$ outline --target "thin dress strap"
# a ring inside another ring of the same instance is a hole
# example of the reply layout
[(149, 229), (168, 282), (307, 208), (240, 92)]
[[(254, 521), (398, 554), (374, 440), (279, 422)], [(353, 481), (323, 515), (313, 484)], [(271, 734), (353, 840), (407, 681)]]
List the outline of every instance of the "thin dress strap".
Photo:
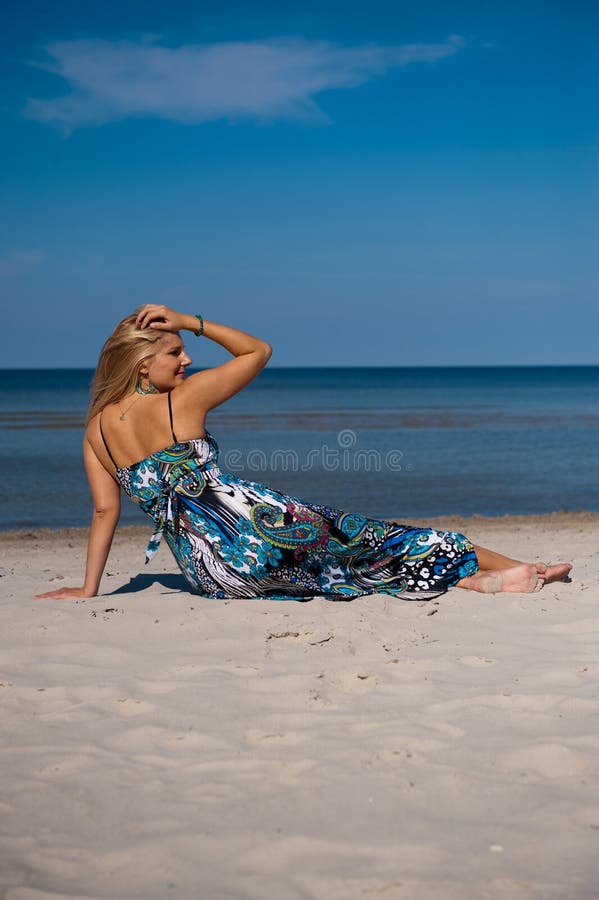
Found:
[(168, 405), (170, 426), (171, 432), (173, 439), (174, 443), (178, 443), (178, 440), (174, 431), (173, 420), (173, 416), (171, 400), (171, 390), (168, 393)]
[(111, 452), (106, 440), (105, 437), (102, 426), (102, 419), (103, 411), (101, 411), (99, 419), (99, 426), (100, 432), (104, 445), (109, 457), (116, 469), (118, 469), (118, 467)]

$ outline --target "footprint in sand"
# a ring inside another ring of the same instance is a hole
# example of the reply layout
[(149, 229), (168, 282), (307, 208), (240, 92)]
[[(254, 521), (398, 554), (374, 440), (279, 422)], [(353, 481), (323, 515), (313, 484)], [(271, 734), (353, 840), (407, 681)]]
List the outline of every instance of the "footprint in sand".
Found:
[(348, 671), (340, 671), (330, 674), (324, 673), (322, 677), (326, 684), (344, 693), (361, 695), (369, 693), (376, 690), (378, 682), (376, 676), (366, 671), (346, 670)]
[(497, 760), (498, 767), (528, 775), (544, 778), (556, 778), (577, 776), (589, 771), (594, 767), (595, 754), (585, 754), (558, 743), (539, 743), (500, 755)]
[(457, 662), (469, 667), (477, 668), (490, 666), (496, 663), (495, 659), (476, 656), (465, 656), (457, 658)]
[(142, 715), (153, 712), (155, 708), (153, 704), (148, 703), (144, 701), (131, 698), (119, 698), (114, 701), (115, 708), (118, 714), (124, 717), (130, 717)]
[(210, 740), (204, 734), (198, 731), (190, 730), (186, 732), (177, 732), (169, 735), (163, 739), (162, 744), (165, 748), (170, 747), (198, 749), (205, 749)]
[(245, 736), (247, 741), (255, 746), (266, 745), (278, 745), (295, 746), (300, 744), (306, 740), (306, 736), (294, 731), (287, 732), (275, 731), (252, 731), (246, 732)]

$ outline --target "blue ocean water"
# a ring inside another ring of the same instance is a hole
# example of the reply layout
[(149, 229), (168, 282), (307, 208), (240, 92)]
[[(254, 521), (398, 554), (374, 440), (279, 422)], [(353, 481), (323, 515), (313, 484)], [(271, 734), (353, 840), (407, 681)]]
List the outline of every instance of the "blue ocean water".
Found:
[[(221, 467), (299, 497), (353, 511), (401, 520), (452, 513), (494, 515), (585, 509), (599, 511), (599, 367), (352, 368), (342, 369), (268, 369), (247, 389), (210, 415), (208, 426), (221, 447)], [(0, 460), (4, 474), (0, 496), (0, 529), (87, 525), (92, 509), (81, 458), (81, 440), (92, 370), (0, 370)], [(121, 521), (131, 523), (148, 521), (125, 499)]]

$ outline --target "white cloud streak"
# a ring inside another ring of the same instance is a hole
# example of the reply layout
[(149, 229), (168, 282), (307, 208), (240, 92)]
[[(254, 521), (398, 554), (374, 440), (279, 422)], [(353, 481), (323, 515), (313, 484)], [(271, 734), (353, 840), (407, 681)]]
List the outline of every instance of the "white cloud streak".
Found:
[(98, 125), (131, 117), (147, 116), (190, 124), (223, 119), (252, 118), (266, 120), (286, 118), (328, 121), (313, 97), (324, 91), (358, 86), (393, 69), (419, 62), (432, 63), (455, 54), (466, 43), (458, 36), (450, 36), (444, 43), (391, 46), (367, 45), (352, 47), (342, 47), (322, 41), (272, 39), (263, 41), (191, 45), (174, 48), (143, 42), (139, 43), (86, 40), (53, 43), (45, 47), (52, 62), (34, 64), (64, 79), (70, 89), (68, 93), (52, 99), (28, 99), (25, 116), (69, 131), (81, 126)]

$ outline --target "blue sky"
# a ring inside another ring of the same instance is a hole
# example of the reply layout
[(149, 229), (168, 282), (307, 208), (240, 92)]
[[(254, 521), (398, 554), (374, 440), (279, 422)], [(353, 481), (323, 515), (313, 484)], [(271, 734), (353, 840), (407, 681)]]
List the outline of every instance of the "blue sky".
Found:
[[(597, 222), (598, 144), (596, 119), (598, 14), (592, 2), (318, 2), (195, 3), (25, 2), (9, 10), (1, 46), (0, 286), (5, 318), (3, 366), (93, 366), (102, 343), (117, 320), (143, 302), (162, 302), (255, 332), (274, 344), (273, 365), (597, 364), (599, 327)], [(190, 341), (195, 364), (210, 365), (223, 357), (216, 348)]]

